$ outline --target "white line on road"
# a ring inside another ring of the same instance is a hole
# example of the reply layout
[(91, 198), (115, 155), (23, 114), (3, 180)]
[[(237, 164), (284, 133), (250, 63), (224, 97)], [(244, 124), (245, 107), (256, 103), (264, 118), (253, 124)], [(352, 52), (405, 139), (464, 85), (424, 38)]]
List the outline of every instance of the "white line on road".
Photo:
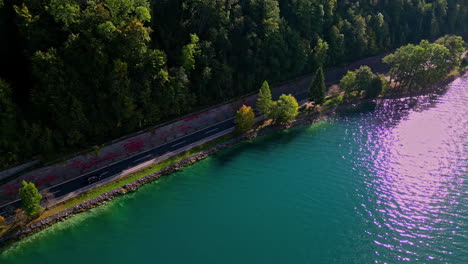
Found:
[(203, 133), (206, 134), (217, 130), (220, 128), (217, 128), (210, 130), (206, 132)]
[(137, 162), (144, 159), (153, 156), (151, 155), (147, 155), (143, 157), (133, 161), (133, 162)]
[(103, 173), (99, 176), (102, 176), (108, 173), (110, 171), (107, 171)]
[(183, 141), (181, 142), (171, 146), (171, 148), (182, 144), (186, 142), (187, 141)]

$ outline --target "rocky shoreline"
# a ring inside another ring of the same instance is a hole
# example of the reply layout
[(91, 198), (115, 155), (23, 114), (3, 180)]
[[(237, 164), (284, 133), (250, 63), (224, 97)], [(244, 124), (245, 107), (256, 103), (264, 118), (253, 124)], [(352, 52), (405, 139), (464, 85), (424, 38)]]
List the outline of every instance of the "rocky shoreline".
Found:
[[(92, 209), (127, 193), (135, 191), (145, 184), (152, 182), (163, 176), (168, 175), (203, 159), (204, 159), (210, 155), (244, 140), (283, 129), (283, 126), (275, 126), (273, 127), (269, 127), (237, 137), (198, 153), (151, 174), (118, 188), (114, 189), (99, 196), (85, 201), (68, 209), (62, 211), (54, 215), (30, 225), (23, 229), (0, 238), (0, 248), (38, 232), (58, 222), (63, 221), (72, 216)], [(299, 123), (304, 125), (304, 122)]]
[[(58, 222), (63, 221), (72, 216), (92, 209), (127, 193), (135, 191), (144, 185), (159, 179), (161, 177), (172, 173), (199, 161), (204, 159), (210, 155), (226, 148), (244, 140), (267, 134), (273, 132), (292, 127), (309, 124), (327, 117), (330, 114), (338, 110), (369, 101), (373, 99), (361, 99), (355, 101), (349, 102), (327, 111), (323, 113), (318, 113), (298, 119), (288, 126), (269, 126), (260, 130), (245, 134), (217, 145), (171, 165), (156, 172), (148, 175), (133, 182), (112, 190), (94, 198), (85, 201), (79, 204), (40, 221), (30, 225), (23, 229), (0, 238), (0, 248), (38, 232)], [(464, 71), (441, 82), (441, 85), (445, 85), (459, 77), (464, 75), (467, 71)], [(378, 98), (378, 100), (387, 99), (393, 99), (398, 97), (392, 96)], [(404, 95), (404, 97), (421, 95), (423, 93), (419, 92), (416, 94), (411, 94)], [(430, 91), (424, 91), (425, 95)]]

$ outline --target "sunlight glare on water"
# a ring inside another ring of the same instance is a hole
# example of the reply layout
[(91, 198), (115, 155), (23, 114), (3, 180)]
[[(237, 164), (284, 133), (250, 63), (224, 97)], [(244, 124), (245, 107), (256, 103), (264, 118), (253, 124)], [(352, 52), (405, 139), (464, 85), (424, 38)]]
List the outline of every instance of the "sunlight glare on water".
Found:
[(286, 130), (238, 144), (157, 182), (145, 186), (135, 193), (117, 199), (111, 203), (65, 221), (8, 247), (0, 255), (0, 264), (53, 263), (204, 263), (312, 263), (317, 264), (348, 263), (468, 263), (468, 75), (453, 82), (447, 92), (414, 98), (394, 99), (361, 105), (338, 113), (326, 120), (307, 127)]

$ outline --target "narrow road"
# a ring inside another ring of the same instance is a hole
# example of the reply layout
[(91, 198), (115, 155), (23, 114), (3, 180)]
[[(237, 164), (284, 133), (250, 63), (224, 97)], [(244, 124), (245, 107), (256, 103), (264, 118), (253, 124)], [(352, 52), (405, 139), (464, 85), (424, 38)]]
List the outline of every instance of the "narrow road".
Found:
[[(180, 138), (141, 153), (126, 159), (89, 173), (77, 177), (52, 187), (47, 190), (55, 195), (56, 199), (95, 183), (97, 182), (89, 183), (88, 178), (95, 176), (101, 181), (119, 174), (124, 171), (150, 160), (185, 147), (189, 145), (234, 127), (235, 126), (234, 119), (230, 119), (206, 128), (189, 135)], [(0, 207), (0, 214), (6, 218), (11, 216), (14, 210), (21, 207), (21, 201), (18, 200)]]
[[(231, 118), (215, 125), (206, 128), (191, 134), (159, 146), (108, 166), (64, 182), (48, 189), (49, 192), (54, 194), (55, 198), (59, 198), (88, 186), (95, 184), (95, 183), (118, 175), (124, 171), (148, 161), (183, 148), (194, 143), (204, 139), (235, 127), (234, 118)], [(0, 207), (0, 214), (6, 218), (10, 217), (14, 214), (14, 210), (21, 207), (21, 201), (17, 200)], [(339, 79), (347, 72), (344, 69), (339, 72), (331, 72), (325, 73), (325, 77), (334, 80), (327, 82), (327, 86), (337, 84)], [(301, 89), (294, 89), (302, 91), (294, 94), (298, 102), (307, 99), (306, 87), (301, 87)], [(382, 73), (387, 71), (387, 67), (378, 69), (376, 72)], [(89, 177), (96, 177), (94, 182), (90, 182)], [(279, 94), (273, 93), (275, 98), (279, 97)]]

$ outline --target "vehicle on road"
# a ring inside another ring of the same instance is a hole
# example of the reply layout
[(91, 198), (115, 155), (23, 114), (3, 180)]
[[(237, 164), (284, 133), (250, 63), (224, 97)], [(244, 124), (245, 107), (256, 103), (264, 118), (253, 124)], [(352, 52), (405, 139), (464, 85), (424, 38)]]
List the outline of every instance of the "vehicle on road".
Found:
[(101, 175), (99, 174), (93, 174), (89, 176), (86, 180), (88, 184), (92, 184), (97, 182), (101, 180)]

